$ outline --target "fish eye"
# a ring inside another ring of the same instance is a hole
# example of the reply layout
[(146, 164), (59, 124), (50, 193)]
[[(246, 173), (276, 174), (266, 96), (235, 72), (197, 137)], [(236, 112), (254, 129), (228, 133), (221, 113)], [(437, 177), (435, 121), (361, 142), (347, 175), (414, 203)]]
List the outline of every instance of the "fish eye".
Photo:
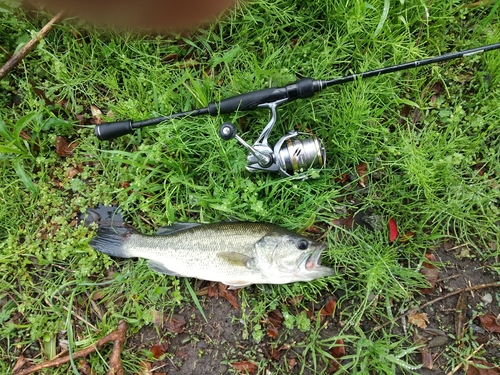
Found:
[(307, 240), (299, 240), (296, 245), (297, 249), (302, 250), (306, 250), (308, 248), (309, 244)]

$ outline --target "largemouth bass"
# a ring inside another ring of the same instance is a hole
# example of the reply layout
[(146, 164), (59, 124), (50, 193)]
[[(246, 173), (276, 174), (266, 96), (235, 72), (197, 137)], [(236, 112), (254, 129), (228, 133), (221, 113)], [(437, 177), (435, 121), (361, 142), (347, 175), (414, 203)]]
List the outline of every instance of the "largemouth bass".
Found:
[(97, 250), (114, 257), (127, 258), (136, 257), (148, 259), (148, 266), (156, 272), (174, 276), (190, 277), (224, 283), (234, 289), (254, 284), (282, 284), (300, 281), (308, 281), (334, 274), (333, 269), (320, 265), (321, 252), (325, 249), (325, 245), (277, 226), (269, 224), (246, 222), (221, 222), (212, 224), (178, 223), (170, 227), (161, 228), (156, 235), (142, 235), (128, 228), (99, 227), (97, 236), (90, 241), (90, 245)]

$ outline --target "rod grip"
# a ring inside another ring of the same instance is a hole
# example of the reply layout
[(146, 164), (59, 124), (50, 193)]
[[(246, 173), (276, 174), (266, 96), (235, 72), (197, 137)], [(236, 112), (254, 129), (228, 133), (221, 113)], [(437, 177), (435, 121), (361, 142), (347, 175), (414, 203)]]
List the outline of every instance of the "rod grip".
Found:
[(99, 140), (111, 140), (127, 134), (132, 134), (134, 131), (131, 120), (126, 120), (124, 121), (108, 123), (104, 123), (96, 126), (95, 125), (94, 132), (96, 136)]

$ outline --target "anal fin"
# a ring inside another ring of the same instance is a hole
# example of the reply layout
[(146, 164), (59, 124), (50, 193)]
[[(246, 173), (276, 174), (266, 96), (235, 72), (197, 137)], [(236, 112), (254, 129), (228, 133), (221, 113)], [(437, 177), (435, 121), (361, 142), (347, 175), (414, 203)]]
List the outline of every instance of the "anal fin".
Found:
[(165, 267), (165, 265), (157, 261), (152, 260), (148, 260), (148, 266), (154, 271), (159, 273), (168, 275), (173, 276), (180, 276), (182, 277), (184, 275), (179, 274), (174, 271), (170, 270), (169, 269)]

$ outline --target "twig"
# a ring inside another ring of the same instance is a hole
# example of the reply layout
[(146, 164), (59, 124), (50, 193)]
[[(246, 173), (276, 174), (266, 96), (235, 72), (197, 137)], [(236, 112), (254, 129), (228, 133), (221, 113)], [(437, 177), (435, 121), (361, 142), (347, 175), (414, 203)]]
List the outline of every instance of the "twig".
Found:
[(462, 5), (463, 8), (473, 8), (481, 6), (488, 6), (494, 3), (497, 0), (482, 0), (473, 3), (467, 4)]
[(52, 18), (36, 35), (36, 36), (29, 41), (16, 53), (0, 68), (0, 80), (6, 76), (11, 70), (21, 62), (23, 58), (27, 56), (35, 47), (52, 29), (53, 25), (59, 21), (62, 18), (63, 12), (61, 11)]
[[(465, 361), (469, 361), (472, 357), (474, 355), (485, 345), (483, 344), (481, 344), (474, 352), (467, 357)], [(453, 370), (453, 371), (448, 373), (447, 375), (452, 375), (456, 372), (463, 366), (463, 362), (460, 362)]]
[[(85, 357), (103, 346), (109, 342), (113, 341), (114, 345), (112, 353), (110, 357), (110, 369), (107, 375), (123, 375), (124, 372), (120, 357), (121, 350), (126, 338), (127, 323), (124, 321), (120, 321), (116, 330), (107, 335), (99, 340), (94, 344), (73, 354), (72, 358), (75, 359)], [(63, 357), (50, 360), (13, 373), (13, 375), (28, 375), (46, 368), (59, 366), (70, 361), (70, 356), (68, 355)]]
[(482, 284), (468, 287), (459, 289), (439, 297), (427, 302), (420, 306), (416, 308), (408, 310), (407, 312), (385, 323), (375, 327), (373, 330), (377, 331), (393, 322), (397, 321), (408, 315), (412, 314), (419, 310), (423, 309), (433, 304), (442, 300), (464, 292), (469, 292), (486, 288), (491, 287), (500, 287), (500, 282), (492, 282), (494, 283)]

